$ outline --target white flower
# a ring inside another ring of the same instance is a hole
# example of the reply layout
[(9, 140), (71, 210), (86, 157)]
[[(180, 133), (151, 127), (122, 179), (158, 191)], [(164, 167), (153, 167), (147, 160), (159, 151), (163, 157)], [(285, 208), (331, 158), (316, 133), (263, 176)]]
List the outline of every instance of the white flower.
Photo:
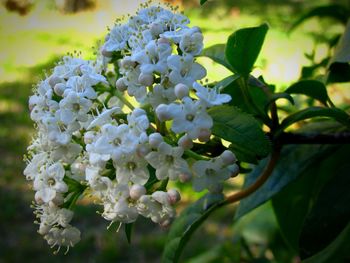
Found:
[(181, 83), (190, 86), (197, 80), (199, 80), (206, 76), (206, 69), (201, 65), (194, 61), (193, 55), (188, 54), (183, 56), (175, 55), (168, 57), (167, 62), (168, 66), (171, 70), (169, 77), (170, 81), (175, 84)]
[(215, 160), (207, 161), (201, 160), (197, 161), (193, 164), (192, 169), (194, 176), (192, 181), (194, 190), (198, 192), (203, 191), (201, 190), (207, 189), (212, 192), (215, 192), (221, 186), (223, 182), (231, 177), (231, 172), (226, 166), (222, 167), (222, 162), (217, 159), (213, 159)]
[(156, 169), (156, 176), (159, 180), (163, 180), (167, 178), (171, 180), (177, 180), (179, 174), (189, 172), (189, 168), (187, 162), (183, 159), (181, 157), (183, 153), (183, 149), (180, 147), (172, 147), (166, 143), (164, 142), (159, 144), (157, 152), (151, 152), (144, 157), (150, 164), (150, 165)]
[(132, 55), (132, 59), (140, 64), (141, 64), (140, 69), (142, 73), (147, 74), (151, 74), (155, 72), (160, 73), (165, 73), (167, 70), (167, 58), (171, 55), (172, 51), (170, 44), (162, 43), (158, 44), (154, 41), (149, 42), (144, 49)]
[(55, 163), (45, 169), (43, 167), (40, 174), (35, 178), (33, 186), (34, 190), (36, 190), (35, 199), (47, 203), (55, 198), (56, 193), (64, 193), (68, 191), (68, 187), (63, 180), (65, 173), (65, 171), (61, 163)]
[(98, 115), (94, 118), (92, 122), (88, 125), (87, 130), (89, 130), (97, 126), (98, 127), (109, 122), (111, 122), (112, 118), (112, 115), (117, 113), (121, 113), (121, 111), (120, 107), (117, 107), (117, 106), (110, 109), (105, 109)]
[(212, 118), (208, 114), (204, 105), (199, 101), (193, 101), (188, 97), (184, 97), (181, 104), (170, 104), (168, 110), (172, 113), (173, 121), (171, 128), (175, 133), (179, 134), (185, 132), (187, 133), (190, 139), (195, 139), (199, 137), (201, 130), (206, 129), (210, 129), (213, 124)]
[(104, 43), (103, 49), (109, 52), (118, 51), (120, 51), (126, 48), (127, 42), (130, 36), (130, 30), (129, 26), (125, 25), (118, 25), (114, 27), (113, 28), (109, 34), (108, 40)]
[(191, 54), (191, 55), (195, 56), (200, 54), (203, 48), (203, 35), (199, 32), (194, 32), (193, 34), (190, 30), (183, 35), (182, 35), (179, 46), (181, 50), (185, 53)]
[(219, 94), (218, 90), (213, 88), (206, 88), (196, 82), (193, 83), (193, 88), (197, 91), (196, 94), (200, 99), (206, 103), (208, 107), (219, 105), (229, 102), (231, 100), (231, 96), (227, 94)]
[(144, 185), (148, 181), (149, 177), (149, 173), (146, 160), (137, 156), (136, 154), (127, 154), (129, 155), (123, 154), (120, 159), (114, 161), (114, 165), (116, 169), (116, 176), (118, 183), (124, 184), (128, 184), (130, 182), (137, 184)]
[(59, 104), (60, 108), (60, 118), (63, 123), (67, 125), (77, 120), (78, 121), (83, 121), (81, 122), (87, 121), (88, 118), (87, 113), (90, 109), (92, 103), (90, 100), (83, 97), (79, 96), (79, 94), (73, 91), (70, 91), (66, 96), (66, 97), (61, 100)]
[(40, 169), (48, 160), (48, 153), (44, 152), (40, 152), (42, 153), (35, 154), (27, 165), (24, 171), (24, 175), (25, 175), (27, 180), (34, 180), (38, 173), (39, 173)]

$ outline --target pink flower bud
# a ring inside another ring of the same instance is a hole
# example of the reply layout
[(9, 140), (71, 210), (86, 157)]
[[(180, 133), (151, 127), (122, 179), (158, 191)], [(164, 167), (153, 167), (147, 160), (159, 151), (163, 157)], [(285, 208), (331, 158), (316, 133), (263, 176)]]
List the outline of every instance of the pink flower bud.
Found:
[(136, 184), (135, 184), (131, 186), (130, 191), (129, 193), (131, 198), (135, 200), (137, 200), (142, 196), (146, 194), (146, 188), (144, 186)]
[(49, 86), (50, 84), (51, 88), (54, 88), (56, 84), (63, 82), (62, 81), (62, 79), (56, 76), (51, 76), (49, 80)]
[(193, 147), (193, 143), (192, 139), (189, 138), (188, 135), (185, 135), (181, 137), (178, 142), (178, 145), (181, 147), (185, 150), (191, 149)]
[(202, 142), (206, 142), (210, 140), (211, 132), (210, 130), (206, 129), (202, 129), (199, 134), (198, 139), (198, 140)]
[(185, 85), (181, 83), (180, 83), (176, 85), (174, 89), (175, 94), (178, 99), (182, 99), (184, 97), (188, 96), (189, 92), (189, 88)]
[(174, 189), (171, 189), (167, 191), (169, 198), (169, 202), (172, 206), (173, 205), (182, 199), (181, 198), (181, 197), (178, 191)]
[(113, 54), (113, 52), (112, 51), (108, 51), (103, 47), (101, 51), (101, 53), (104, 57), (111, 58)]
[(151, 32), (154, 36), (158, 36), (159, 34), (163, 33), (164, 30), (163, 29), (162, 25), (161, 25), (158, 23), (152, 23), (150, 27)]
[(158, 44), (165, 44), (170, 45), (170, 41), (168, 39), (164, 38), (159, 38), (158, 40)]
[(185, 183), (191, 181), (192, 177), (193, 176), (189, 173), (181, 173), (180, 172), (179, 177), (180, 182)]
[(231, 171), (231, 177), (236, 177), (239, 173), (239, 166), (236, 164), (231, 164), (233, 165), (229, 165), (227, 168)]

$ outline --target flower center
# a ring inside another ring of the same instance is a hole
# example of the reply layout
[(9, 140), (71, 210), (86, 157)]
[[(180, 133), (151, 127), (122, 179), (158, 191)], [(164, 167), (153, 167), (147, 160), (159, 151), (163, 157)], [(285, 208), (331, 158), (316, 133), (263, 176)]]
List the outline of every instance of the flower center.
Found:
[(174, 159), (174, 157), (170, 155), (166, 155), (165, 160), (167, 163), (173, 163)]
[(192, 122), (194, 119), (194, 115), (190, 114), (187, 114), (186, 116), (186, 120)]
[(113, 144), (116, 146), (119, 146), (121, 143), (121, 139), (120, 138), (116, 138), (113, 140)]
[(127, 164), (127, 168), (132, 171), (133, 170), (137, 167), (136, 166), (135, 162), (128, 162)]
[(208, 176), (212, 176), (216, 174), (216, 171), (215, 170), (211, 168), (207, 168), (205, 171), (205, 174)]
[(47, 182), (49, 186), (54, 186), (56, 182), (53, 178), (49, 178)]
[(81, 107), (79, 103), (74, 103), (72, 106), (73, 110), (75, 111), (79, 111)]

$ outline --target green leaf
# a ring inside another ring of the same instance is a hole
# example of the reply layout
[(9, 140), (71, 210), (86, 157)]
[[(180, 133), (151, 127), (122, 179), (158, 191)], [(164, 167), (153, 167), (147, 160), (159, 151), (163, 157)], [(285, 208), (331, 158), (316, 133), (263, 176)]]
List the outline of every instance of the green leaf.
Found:
[(226, 59), (225, 55), (225, 51), (226, 45), (224, 44), (216, 44), (214, 45), (204, 49), (203, 50), (201, 54), (201, 56), (203, 56), (207, 57), (211, 59), (215, 62), (223, 66), (232, 71), (233, 71), (233, 67), (230, 65)]
[(230, 148), (235, 152), (245, 152), (257, 158), (261, 158), (267, 156), (271, 150), (271, 145), (261, 128), (259, 122), (250, 115), (241, 111), (234, 107), (225, 105), (227, 106), (219, 106), (211, 108), (208, 112), (213, 119), (214, 125), (213, 123), (212, 133), (217, 136), (227, 141), (231, 142)]
[(132, 231), (134, 223), (127, 223), (129, 224), (125, 224), (125, 233), (129, 244), (131, 243), (131, 239)]
[(302, 261), (302, 263), (330, 263), (328, 262), (336, 263), (340, 263), (349, 262), (350, 258), (349, 254), (350, 248), (350, 223), (349, 223), (333, 242), (323, 250), (315, 255)]
[[(308, 167), (312, 160), (316, 160), (323, 151), (324, 146), (316, 145), (288, 145), (283, 147), (280, 157), (277, 164), (269, 178), (258, 190), (240, 202), (235, 218), (236, 220), (254, 209), (264, 203), (279, 192), (290, 183), (300, 176), (301, 172), (305, 170)], [(261, 174), (267, 163), (267, 159), (264, 159), (257, 165), (251, 173), (246, 176), (243, 188), (247, 187), (254, 183)]]
[(202, 5), (206, 3), (208, 1), (206, 0), (200, 0), (200, 4)]
[(223, 194), (207, 194), (196, 202), (191, 205), (184, 210), (181, 214), (173, 223), (170, 229), (162, 257), (162, 262), (178, 262), (180, 258), (183, 249), (193, 233), (209, 215), (212, 212), (217, 208), (223, 200)]
[(250, 73), (259, 54), (263, 44), (268, 28), (268, 24), (262, 24), (261, 26), (257, 27), (246, 28), (240, 29), (235, 32), (229, 36), (226, 47), (225, 54), (227, 60), (234, 70), (242, 75), (246, 76)]
[(307, 119), (315, 117), (328, 117), (333, 119), (337, 121), (347, 127), (350, 127), (350, 119), (349, 115), (345, 112), (337, 108), (333, 108), (313, 107), (309, 107), (309, 108), (296, 112), (290, 115), (283, 120), (280, 126), (278, 133), (281, 132), (288, 127), (294, 123)]
[(289, 31), (291, 32), (292, 31), (298, 26), (302, 23), (311, 18), (316, 17), (322, 18), (323, 17), (327, 17), (332, 18), (339, 21), (344, 24), (346, 24), (347, 20), (348, 20), (350, 11), (345, 8), (345, 7), (341, 5), (337, 5), (333, 4), (335, 5), (320, 6), (313, 9), (312, 9), (305, 14), (300, 17), (292, 26)]
[[(299, 171), (298, 178), (273, 197), (272, 201), (276, 217), (279, 223), (282, 234), (295, 252), (299, 252), (299, 239), (305, 219), (320, 190), (329, 178), (334, 173), (331, 171), (344, 162), (345, 158), (348, 158), (346, 153), (350, 150), (349, 145), (328, 145), (319, 149), (317, 158), (311, 159), (307, 166)], [(310, 145), (308, 150), (313, 150)]]
[(320, 101), (322, 103), (326, 106), (327, 106), (327, 102), (329, 99), (325, 85), (321, 82), (314, 80), (302, 80), (290, 86), (285, 92), (291, 94), (301, 94), (306, 95)]
[(309, 257), (317, 253), (328, 246), (341, 232), (347, 225), (350, 221), (350, 190), (349, 192), (350, 178), (349, 174), (350, 166), (348, 162), (348, 155), (350, 151), (349, 145), (345, 145), (339, 153), (332, 157), (335, 159), (335, 165), (324, 167), (327, 171), (330, 178), (332, 178), (325, 183), (316, 200), (304, 223), (299, 240), (300, 252), (302, 258)]

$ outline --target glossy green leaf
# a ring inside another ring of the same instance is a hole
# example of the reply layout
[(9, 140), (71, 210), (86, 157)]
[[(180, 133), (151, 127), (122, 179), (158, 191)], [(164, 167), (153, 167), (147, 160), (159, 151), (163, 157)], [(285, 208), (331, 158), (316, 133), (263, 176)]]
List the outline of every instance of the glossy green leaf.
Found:
[(325, 85), (321, 82), (314, 80), (302, 80), (290, 86), (285, 92), (291, 94), (302, 94), (318, 100), (326, 106), (327, 106), (327, 102), (329, 99)]
[(240, 29), (235, 32), (229, 36), (226, 47), (225, 54), (227, 60), (234, 70), (240, 74), (246, 76), (250, 73), (259, 54), (263, 44), (268, 28), (268, 24), (262, 24), (261, 26), (257, 27), (246, 28)]
[[(343, 163), (348, 158), (346, 153), (350, 150), (349, 145), (328, 145), (319, 149), (317, 158), (311, 160), (305, 169), (301, 170), (297, 180), (292, 182), (280, 192), (273, 197), (272, 201), (276, 216), (279, 223), (282, 234), (295, 252), (299, 252), (299, 239), (305, 219), (310, 209), (314, 203), (317, 195), (322, 187), (333, 174), (333, 170)], [(310, 145), (308, 150), (313, 150)]]
[(289, 31), (292, 31), (298, 26), (302, 23), (311, 18), (316, 17), (322, 18), (323, 17), (327, 17), (335, 19), (344, 24), (346, 24), (347, 21), (349, 17), (350, 10), (341, 5), (337, 5), (336, 4), (332, 5), (320, 6), (312, 9), (305, 14), (300, 17), (292, 26)]
[(309, 108), (296, 112), (283, 119), (280, 126), (279, 132), (281, 132), (288, 127), (294, 123), (311, 118), (318, 117), (326, 117), (331, 118), (337, 121), (347, 127), (350, 127), (350, 119), (349, 115), (345, 112), (337, 108), (333, 108), (313, 107), (309, 107)]
[(189, 240), (193, 233), (209, 215), (212, 212), (220, 205), (224, 198), (222, 194), (207, 194), (196, 202), (186, 208), (181, 214), (173, 223), (170, 229), (162, 257), (162, 262), (178, 262), (180, 258), (183, 249)]
[(225, 51), (226, 45), (224, 44), (216, 44), (214, 45), (204, 49), (203, 50), (201, 54), (201, 56), (203, 56), (207, 57), (211, 59), (215, 62), (223, 66), (232, 71), (233, 71), (233, 68), (226, 59), (225, 55)]
[[(324, 146), (316, 145), (288, 145), (283, 147), (280, 157), (277, 164), (269, 178), (258, 190), (240, 202), (235, 218), (236, 220), (267, 201), (279, 192), (290, 183), (300, 176), (301, 172), (305, 170), (308, 167), (312, 160), (317, 160), (322, 152)], [(243, 189), (254, 183), (261, 174), (267, 163), (267, 157), (259, 163), (250, 174), (246, 175)]]
[(212, 129), (212, 133), (217, 136), (231, 142), (230, 148), (235, 152), (236, 148), (238, 152), (244, 151), (258, 158), (266, 157), (271, 150), (271, 145), (261, 128), (259, 122), (250, 115), (241, 111), (234, 107), (225, 105), (227, 106), (219, 106), (211, 108), (208, 112), (213, 119), (214, 124)]
[(323, 250), (315, 255), (302, 261), (302, 263), (330, 263), (328, 262), (337, 263), (341, 263), (348, 262), (350, 261), (350, 257), (349, 253), (350, 249), (350, 222), (333, 242)]
[(131, 238), (133, 226), (135, 224), (131, 223), (127, 223), (129, 224), (125, 224), (125, 232), (129, 245), (131, 242)]

